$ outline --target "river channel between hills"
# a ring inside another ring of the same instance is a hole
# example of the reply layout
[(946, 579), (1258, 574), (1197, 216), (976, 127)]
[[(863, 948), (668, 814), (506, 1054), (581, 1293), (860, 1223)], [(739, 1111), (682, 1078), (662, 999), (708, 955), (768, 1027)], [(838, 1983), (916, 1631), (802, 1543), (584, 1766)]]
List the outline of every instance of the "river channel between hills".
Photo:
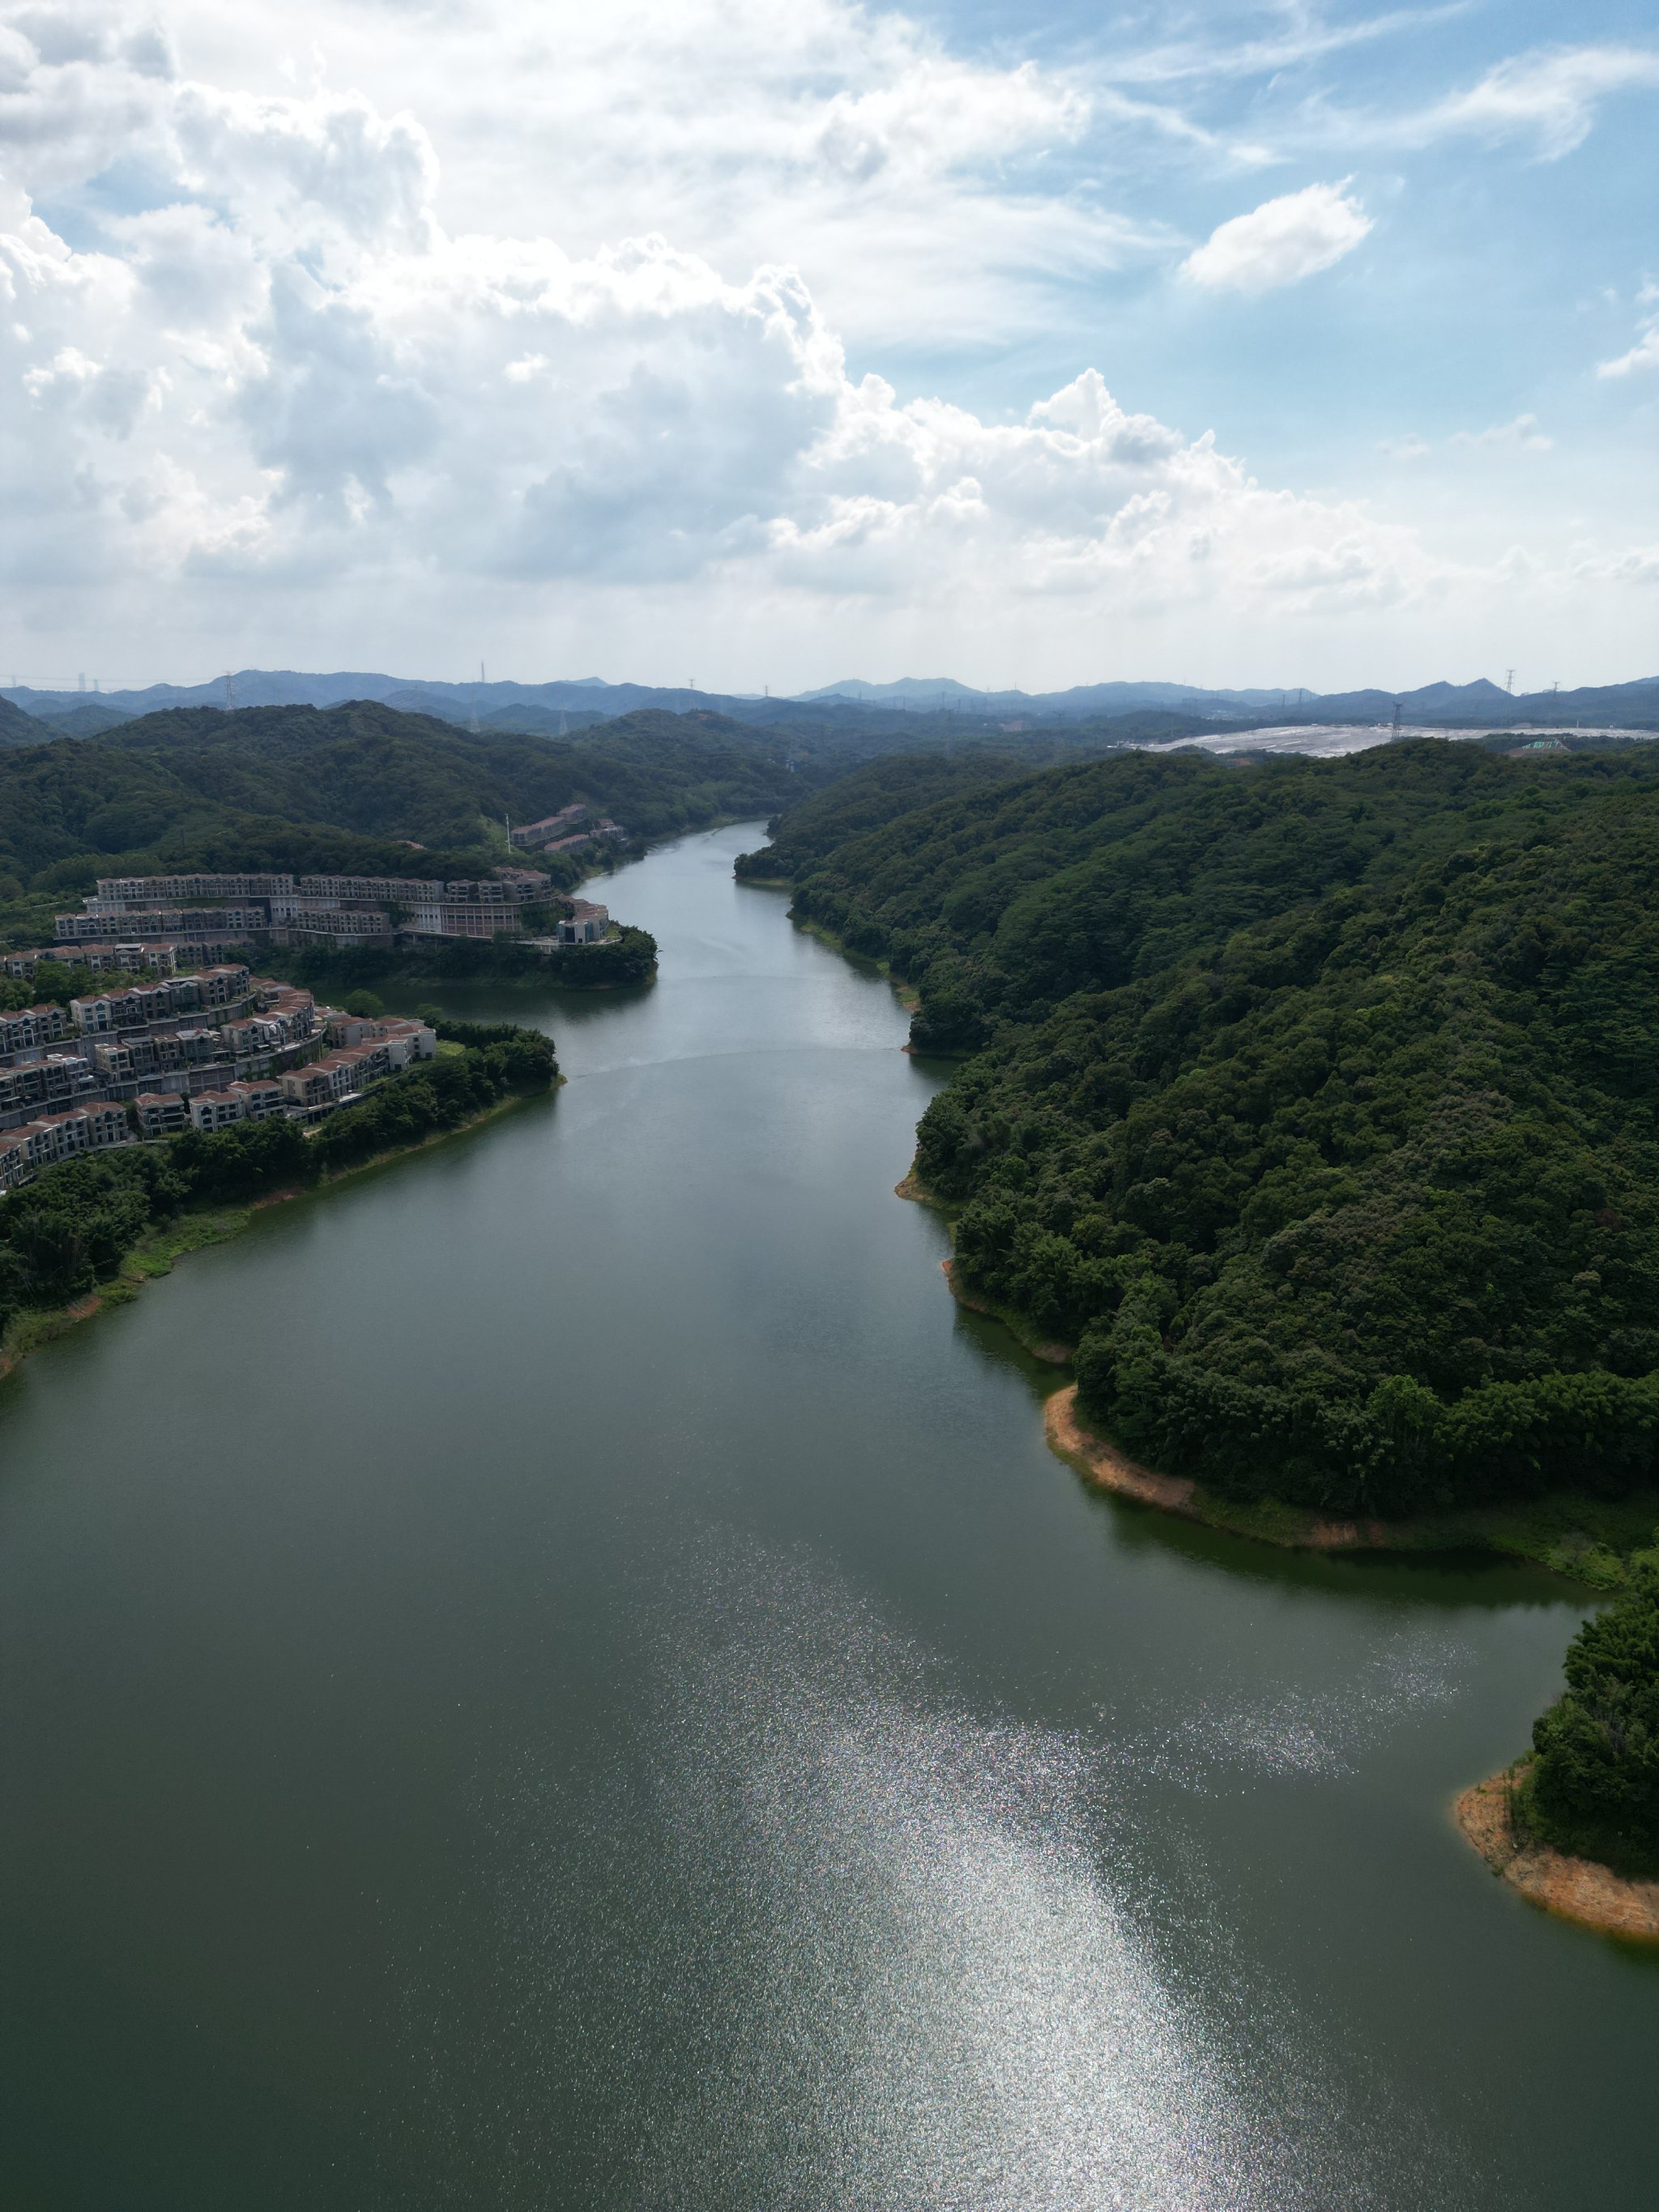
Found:
[(661, 2207), (712, 2212), (1435, 2208), (1651, 2212), (1659, 1961), (1539, 1916), (1490, 1875), (1449, 1823), (1449, 1797), (1522, 1747), (1584, 1601), (1530, 1571), (1300, 1559), (1091, 1496), (1043, 1444), (1041, 1370), (946, 1294), (938, 1218), (892, 1196), (938, 1071), (901, 1054), (906, 1021), (888, 988), (789, 925), (782, 896), (731, 879), (757, 824), (690, 838), (617, 875), (607, 902), (661, 939), (660, 982), (635, 996), (452, 1003), (551, 1028), (569, 1084), (484, 1129), (290, 1206), (35, 1356), (0, 1392), (0, 2203), (104, 2212)]

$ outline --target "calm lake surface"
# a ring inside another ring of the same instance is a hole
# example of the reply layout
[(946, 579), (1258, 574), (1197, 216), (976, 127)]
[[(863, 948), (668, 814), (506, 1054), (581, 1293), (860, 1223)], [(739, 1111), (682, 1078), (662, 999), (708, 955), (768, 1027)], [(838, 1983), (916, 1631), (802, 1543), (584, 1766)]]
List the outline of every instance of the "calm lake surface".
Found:
[(292, 1206), (39, 1355), (0, 1390), (0, 2199), (9, 2208), (708, 2208), (713, 2212), (936, 2208), (1653, 2208), (1659, 1965), (1538, 1915), (1490, 1877), (1449, 1825), (1449, 1796), (1523, 1747), (1583, 1602), (1541, 1575), (1304, 1560), (1218, 1538), (1088, 1494), (1042, 1443), (1043, 1373), (947, 1296), (938, 1219), (891, 1194), (939, 1072), (901, 1054), (906, 1021), (887, 988), (791, 927), (781, 896), (731, 879), (756, 825), (690, 839), (617, 876), (608, 902), (662, 940), (661, 981), (637, 997), (512, 1005), (555, 1032), (568, 1086), (479, 1133)]

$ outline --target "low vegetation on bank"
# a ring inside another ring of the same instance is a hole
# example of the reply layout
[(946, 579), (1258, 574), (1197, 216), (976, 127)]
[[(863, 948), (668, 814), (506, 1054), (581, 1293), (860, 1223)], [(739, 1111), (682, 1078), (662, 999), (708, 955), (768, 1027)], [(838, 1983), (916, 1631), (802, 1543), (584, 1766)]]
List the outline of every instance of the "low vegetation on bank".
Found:
[(190, 1131), (161, 1143), (126, 1146), (61, 1163), (6, 1196), (0, 1206), (0, 1328), (9, 1350), (35, 1334), (40, 1316), (71, 1305), (113, 1279), (141, 1242), (205, 1210), (240, 1205), (313, 1182), (374, 1157), (412, 1146), (477, 1118), (514, 1092), (545, 1091), (558, 1077), (550, 1039), (526, 1029), (444, 1023), (439, 1036), (451, 1048), (380, 1085), (359, 1103), (339, 1109), (310, 1134), (285, 1117), (239, 1124), (214, 1133)]
[(561, 948), (550, 954), (505, 937), (489, 940), (434, 938), (403, 950), (336, 950), (322, 947), (275, 949), (261, 955), (262, 966), (270, 973), (316, 991), (337, 994), (361, 988), (401, 988), (433, 983), (481, 981), (510, 989), (525, 987), (580, 990), (611, 989), (649, 982), (656, 975), (658, 946), (650, 933), (625, 924), (612, 936), (596, 944)]

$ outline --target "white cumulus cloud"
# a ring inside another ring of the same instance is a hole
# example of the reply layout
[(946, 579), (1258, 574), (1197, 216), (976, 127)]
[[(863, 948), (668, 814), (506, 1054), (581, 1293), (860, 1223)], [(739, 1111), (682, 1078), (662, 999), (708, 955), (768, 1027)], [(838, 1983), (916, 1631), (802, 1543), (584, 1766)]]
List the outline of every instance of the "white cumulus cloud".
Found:
[(1361, 204), (1340, 185), (1316, 184), (1266, 202), (1249, 213), (1224, 222), (1181, 264), (1184, 275), (1206, 288), (1260, 293), (1296, 283), (1331, 267), (1361, 243), (1374, 226)]
[[(69, 0), (49, 17), (0, 7), (0, 495), (4, 658), (46, 679), (88, 664), (126, 682), (224, 662), (444, 668), (477, 652), (532, 672), (578, 665), (672, 679), (691, 668), (732, 683), (836, 674), (852, 652), (986, 667), (987, 679), (1082, 680), (1126, 653), (1231, 678), (1318, 633), (1346, 662), (1388, 622), (1462, 621), (1498, 584), (1360, 501), (1263, 482), (1241, 458), (1135, 404), (1126, 363), (1036, 383), (1019, 408), (975, 410), (915, 375), (906, 393), (865, 364), (884, 357), (836, 311), (842, 261), (822, 286), (794, 253), (751, 252), (775, 200), (809, 244), (841, 226), (866, 256), (892, 250), (949, 271), (930, 314), (994, 294), (997, 271), (1057, 228), (1053, 266), (1103, 249), (1097, 230), (1054, 222), (1063, 202), (991, 177), (1082, 130), (1089, 102), (1061, 76), (957, 62), (904, 20), (816, 0), (787, 18), (752, 0), (624, 1), (605, 21), (561, 8), (567, 68), (532, 67), (510, 146), (636, 148), (663, 222), (605, 223), (624, 203), (541, 195), (491, 210), (475, 175), (458, 192), (447, 175), (456, 110), (428, 113), (411, 80), (374, 99), (335, 67), (191, 74), (205, 13), (173, 52), (114, 5)], [(1224, 225), (1189, 263), (1198, 281), (1262, 288), (1328, 266), (1367, 234), (1370, 218), (1341, 184), (1310, 186)], [(717, 42), (749, 41), (749, 93), (706, 113), (712, 70), (686, 26)], [(617, 100), (617, 40), (661, 30), (630, 103)], [(760, 226), (710, 244), (694, 180)], [(1607, 546), (1594, 587), (1646, 581), (1649, 556)], [(1530, 592), (1571, 592), (1591, 571), (1541, 559)], [(1542, 435), (1524, 416), (1486, 437), (1525, 447)], [(580, 131), (607, 85), (618, 113)], [(520, 10), (515, 38), (550, 35)], [(346, 0), (346, 31), (371, 19)]]

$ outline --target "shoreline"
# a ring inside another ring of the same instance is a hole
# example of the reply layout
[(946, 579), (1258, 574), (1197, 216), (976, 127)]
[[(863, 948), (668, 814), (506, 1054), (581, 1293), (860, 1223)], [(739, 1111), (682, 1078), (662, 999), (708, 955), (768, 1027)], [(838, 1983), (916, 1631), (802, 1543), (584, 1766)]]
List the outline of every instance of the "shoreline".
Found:
[[(1094, 1486), (1220, 1532), (1291, 1550), (1331, 1554), (1439, 1557), (1484, 1554), (1547, 1571), (1604, 1593), (1618, 1589), (1624, 1562), (1607, 1547), (1568, 1547), (1553, 1524), (1594, 1516), (1595, 1501), (1560, 1492), (1510, 1507), (1469, 1508), (1440, 1516), (1395, 1521), (1358, 1516), (1323, 1515), (1275, 1499), (1239, 1502), (1206, 1490), (1194, 1478), (1169, 1476), (1141, 1466), (1086, 1426), (1076, 1412), (1076, 1382), (1055, 1389), (1044, 1405), (1045, 1431), (1049, 1448)], [(1650, 1522), (1652, 1504), (1644, 1501), (1634, 1516)]]
[[(1218, 1531), (1287, 1549), (1327, 1553), (1481, 1554), (1535, 1566), (1607, 1594), (1619, 1589), (1625, 1575), (1625, 1552), (1644, 1544), (1659, 1514), (1659, 1493), (1646, 1493), (1613, 1510), (1630, 1525), (1609, 1528), (1607, 1502), (1562, 1490), (1506, 1506), (1470, 1507), (1395, 1522), (1360, 1516), (1323, 1515), (1278, 1500), (1237, 1501), (1206, 1489), (1196, 1478), (1169, 1476), (1142, 1466), (1085, 1425), (1075, 1412), (1075, 1382), (1056, 1388), (1045, 1400), (1044, 1419), (1048, 1446), (1093, 1486)], [(1029, 1357), (1052, 1367), (1069, 1366), (1075, 1347), (1036, 1339), (1022, 1316), (963, 1287), (949, 1257), (939, 1264), (956, 1303), (1000, 1323)], [(896, 1195), (951, 1218), (952, 1207), (927, 1191), (913, 1167), (895, 1188)]]
[[(836, 933), (815, 920), (791, 915), (787, 916), (793, 927), (818, 940), (849, 963), (880, 976), (887, 983), (902, 1006), (913, 1014), (920, 1005), (920, 993), (916, 987), (894, 975), (889, 961), (860, 953), (847, 945)], [(913, 1048), (907, 1043), (899, 1048), (908, 1052)], [(776, 887), (794, 889), (791, 883)]]
[[(250, 1228), (257, 1213), (296, 1200), (323, 1195), (356, 1178), (480, 1128), (542, 1093), (525, 1091), (509, 1094), (453, 1128), (429, 1133), (416, 1142), (379, 1152), (304, 1184), (290, 1184), (259, 1194), (237, 1205), (187, 1212), (146, 1231), (125, 1255), (115, 1276), (58, 1308), (26, 1310), (15, 1317), (0, 1346), (0, 1383), (12, 1376), (31, 1354), (104, 1311), (131, 1303), (147, 1283), (164, 1278), (188, 1254), (228, 1243)], [(548, 1095), (554, 1095), (568, 1079), (560, 1076)]]
[(1045, 1432), (1050, 1447), (1096, 1486), (1198, 1523), (1294, 1549), (1324, 1553), (1442, 1549), (1413, 1536), (1416, 1524), (1324, 1516), (1274, 1501), (1249, 1505), (1214, 1498), (1193, 1478), (1168, 1476), (1144, 1467), (1085, 1426), (1076, 1412), (1078, 1385), (1062, 1385), (1044, 1405)]
[[(1058, 1367), (1069, 1366), (1077, 1348), (1060, 1340), (1037, 1339), (1025, 1328), (1018, 1315), (966, 1289), (957, 1279), (953, 1259), (946, 1258), (939, 1263), (954, 1300), (964, 1309), (997, 1321), (1014, 1337), (1029, 1356), (1044, 1364)], [(898, 1186), (899, 1194), (911, 1195)]]
[(1515, 1831), (1511, 1801), (1513, 1790), (1528, 1764), (1524, 1759), (1461, 1793), (1452, 1806), (1452, 1817), (1460, 1832), (1497, 1875), (1537, 1908), (1588, 1929), (1632, 1942), (1659, 1945), (1659, 1881), (1622, 1876), (1597, 1862), (1572, 1856)]

